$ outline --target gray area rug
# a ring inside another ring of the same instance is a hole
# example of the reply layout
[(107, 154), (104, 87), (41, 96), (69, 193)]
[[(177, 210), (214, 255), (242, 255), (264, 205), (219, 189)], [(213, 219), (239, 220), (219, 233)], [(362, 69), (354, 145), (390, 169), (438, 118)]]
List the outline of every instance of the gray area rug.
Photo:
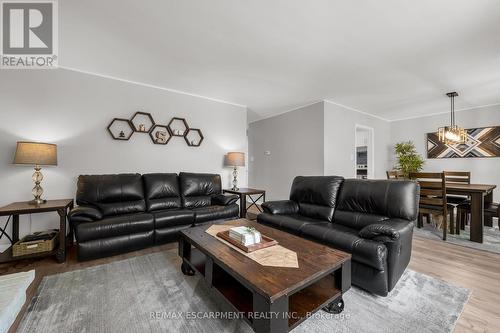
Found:
[[(478, 243), (470, 241), (470, 227), (467, 225), (464, 230), (460, 230), (460, 235), (454, 235), (448, 234), (446, 242), (457, 245), (500, 254), (500, 231), (498, 225), (498, 219), (494, 219), (493, 223), (493, 227), (484, 226), (483, 233), (483, 243)], [(442, 240), (442, 230), (437, 229), (432, 224), (424, 223), (423, 228), (414, 228), (414, 234), (426, 238), (436, 240)]]
[[(19, 332), (119, 332), (123, 333), (150, 332), (252, 332), (251, 328), (241, 319), (205, 318), (218, 311), (230, 311), (228, 306), (219, 301), (199, 276), (185, 277), (179, 270), (181, 261), (174, 250), (129, 259), (108, 264), (55, 275), (44, 278), (20, 325)], [(344, 297), (346, 310), (340, 315), (331, 315), (321, 311), (298, 326), (293, 332), (436, 332), (442, 333), (452, 331), (470, 294), (468, 290), (413, 271), (408, 269), (389, 297), (376, 297), (353, 287)]]

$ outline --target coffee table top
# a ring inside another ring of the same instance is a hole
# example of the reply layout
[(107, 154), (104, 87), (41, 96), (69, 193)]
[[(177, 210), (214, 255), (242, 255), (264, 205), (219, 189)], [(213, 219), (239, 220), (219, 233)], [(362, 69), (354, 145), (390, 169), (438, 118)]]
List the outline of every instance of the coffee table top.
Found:
[(250, 226), (255, 228), (261, 233), (278, 241), (280, 245), (297, 253), (299, 268), (291, 268), (263, 266), (212, 236), (204, 231), (211, 225), (200, 226), (180, 231), (193, 245), (210, 257), (218, 264), (222, 264), (224, 269), (245, 282), (258, 292), (272, 300), (293, 292), (333, 271), (351, 258), (350, 254), (319, 244), (261, 224), (244, 219), (225, 222), (226, 225), (243, 226)]

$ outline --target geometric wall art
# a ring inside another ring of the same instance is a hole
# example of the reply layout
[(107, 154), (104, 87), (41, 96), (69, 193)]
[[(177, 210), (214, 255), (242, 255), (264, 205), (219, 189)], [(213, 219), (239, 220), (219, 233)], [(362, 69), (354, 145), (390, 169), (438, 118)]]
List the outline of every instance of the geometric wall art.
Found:
[(472, 158), (495, 157), (500, 157), (500, 126), (495, 126), (493, 127), (488, 127), (468, 129), (466, 130), (467, 134), (466, 142), (463, 144), (454, 144), (448, 145), (438, 140), (438, 133), (427, 133), (427, 157), (431, 159), (452, 158)]
[(110, 122), (107, 128), (108, 132), (114, 140), (119, 140), (128, 141), (134, 133), (140, 133), (149, 134), (152, 142), (159, 145), (165, 145), (169, 143), (172, 137), (183, 137), (186, 144), (190, 147), (199, 147), (203, 141), (204, 137), (201, 130), (197, 128), (190, 128), (185, 118), (173, 117), (167, 125), (157, 124), (150, 113), (142, 112), (138, 111), (133, 115), (131, 119), (115, 118)]

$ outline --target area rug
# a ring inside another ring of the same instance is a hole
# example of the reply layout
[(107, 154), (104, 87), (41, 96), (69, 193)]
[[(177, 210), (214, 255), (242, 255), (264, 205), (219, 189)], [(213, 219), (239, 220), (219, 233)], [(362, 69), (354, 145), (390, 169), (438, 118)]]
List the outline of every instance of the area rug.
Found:
[[(253, 330), (241, 319), (227, 319), (230, 308), (216, 297), (199, 276), (184, 276), (179, 269), (181, 262), (174, 250), (133, 258), (108, 264), (50, 276), (44, 278), (20, 325), (19, 332), (119, 332), (123, 333), (162, 332), (202, 332), (249, 333)], [(341, 315), (331, 315), (321, 310), (296, 328), (292, 332), (406, 332), (452, 332), (455, 325), (471, 293), (467, 290), (413, 271), (407, 270), (398, 284), (388, 297), (376, 297), (353, 287), (344, 295), (345, 309)]]
[[(494, 227), (483, 226), (483, 243), (479, 243), (470, 241), (470, 227), (465, 225), (465, 230), (461, 230), (459, 235), (448, 234), (446, 242), (457, 245), (500, 254), (500, 231), (497, 222), (494, 220)], [(424, 223), (423, 228), (414, 228), (414, 234), (421, 237), (436, 240), (442, 240), (442, 230), (437, 229), (431, 224)]]
[(0, 333), (6, 333), (14, 322), (26, 301), (26, 292), (33, 281), (35, 277), (35, 270), (29, 270), (31, 271), (4, 275), (0, 277)]

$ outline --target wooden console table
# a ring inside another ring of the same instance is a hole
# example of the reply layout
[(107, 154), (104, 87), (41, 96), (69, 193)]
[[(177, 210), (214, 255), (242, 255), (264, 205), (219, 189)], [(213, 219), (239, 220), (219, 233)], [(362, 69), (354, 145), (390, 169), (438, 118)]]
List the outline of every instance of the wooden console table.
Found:
[[(57, 212), (60, 218), (59, 239), (59, 245), (53, 251), (22, 256), (13, 257), (12, 252), (12, 246), (11, 246), (2, 253), (0, 255), (0, 263), (2, 263), (26, 259), (38, 258), (55, 255), (58, 262), (61, 263), (65, 261), (66, 257), (66, 225), (67, 213), (74, 207), (73, 199), (64, 199), (60, 200), (48, 200), (46, 203), (38, 205), (33, 205), (26, 202), (15, 202), (0, 208), (0, 216), (9, 216), (6, 224), (0, 232), (0, 237), (5, 235), (10, 241), (12, 245), (18, 241), (19, 239), (19, 216), (22, 215), (49, 212)], [(7, 236), (6, 229), (11, 218), (12, 218), (12, 237)]]

